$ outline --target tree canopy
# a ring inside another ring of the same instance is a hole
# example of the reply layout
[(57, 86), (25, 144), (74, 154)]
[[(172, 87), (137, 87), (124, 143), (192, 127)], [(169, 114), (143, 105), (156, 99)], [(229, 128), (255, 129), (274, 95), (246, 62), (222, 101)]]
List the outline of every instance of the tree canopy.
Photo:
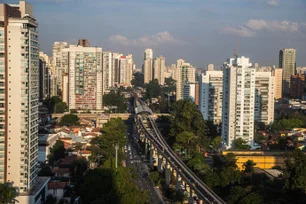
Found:
[(59, 140), (58, 139), (53, 147), (51, 147), (50, 152), (48, 156), (48, 161), (50, 165), (53, 165), (53, 163), (62, 158), (64, 158), (66, 150), (64, 146), (64, 143), (61, 141)]
[(207, 136), (207, 127), (202, 115), (199, 111), (196, 106), (192, 101), (186, 100), (180, 100), (173, 104), (172, 119), (171, 124), (170, 135), (174, 137), (180, 141), (178, 141), (179, 143), (182, 138), (185, 138), (181, 136), (187, 135), (186, 132), (191, 136), (192, 136), (193, 141), (198, 145), (203, 148), (207, 148), (209, 145), (209, 140)]
[(134, 75), (134, 77), (131, 82), (132, 85), (139, 87), (144, 87), (144, 75), (142, 73), (138, 72), (137, 71)]
[(77, 115), (71, 114), (66, 114), (61, 118), (60, 125), (67, 125), (69, 126), (74, 125), (78, 125), (79, 123), (79, 119)]
[(234, 147), (234, 149), (239, 150), (250, 150), (251, 147), (248, 145), (247, 141), (246, 141), (241, 138), (238, 138), (233, 141)]
[(18, 192), (16, 187), (13, 187), (11, 183), (0, 183), (0, 202), (1, 204), (14, 203), (16, 197), (18, 196)]
[(118, 108), (114, 111), (121, 113), (122, 113), (126, 112), (127, 106), (125, 102), (127, 102), (126, 101), (124, 97), (121, 93), (120, 91), (113, 91), (113, 90), (108, 93), (109, 94), (104, 94), (103, 97), (103, 102), (104, 106), (115, 106)]

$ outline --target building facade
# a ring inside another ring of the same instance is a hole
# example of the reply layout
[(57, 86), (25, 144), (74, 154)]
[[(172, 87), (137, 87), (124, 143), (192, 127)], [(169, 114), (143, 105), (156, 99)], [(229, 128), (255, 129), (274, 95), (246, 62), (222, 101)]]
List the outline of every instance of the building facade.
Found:
[(291, 78), (290, 93), (290, 97), (294, 99), (302, 99), (303, 95), (304, 97), (305, 81), (305, 75), (303, 74), (295, 74), (297, 75), (292, 75)]
[(220, 124), (222, 121), (222, 111), (223, 89), (223, 71), (206, 71), (205, 73), (201, 74), (200, 79), (200, 94), (199, 109), (203, 116), (204, 120), (212, 121), (215, 124)]
[(279, 67), (282, 68), (283, 72), (283, 96), (289, 96), (290, 94), (290, 87), (291, 75), (295, 75), (296, 71), (296, 50), (291, 48), (286, 48), (279, 51)]
[(254, 136), (254, 115), (255, 93), (255, 69), (249, 61), (249, 58), (242, 57), (238, 58), (232, 58), (228, 60), (224, 63), (223, 84), (223, 100), (222, 133), (222, 140), (223, 144), (226, 149), (233, 147), (233, 140), (240, 138), (248, 142), (250, 146), (253, 146)]
[(114, 76), (113, 69), (113, 56), (112, 52), (106, 51), (108, 52), (103, 52), (103, 91), (108, 90), (113, 86), (114, 86), (114, 79), (113, 74)]
[(152, 80), (153, 76), (153, 50), (151, 49), (146, 49), (144, 53), (144, 63), (143, 67), (144, 79), (144, 83), (148, 83)]
[(102, 48), (90, 47), (70, 46), (70, 47), (63, 50), (63, 51), (68, 53), (69, 57), (69, 65), (68, 63), (69, 71), (69, 109), (84, 110), (102, 110), (102, 98), (103, 94), (102, 81)]
[(277, 68), (272, 71), (272, 75), (274, 76), (275, 83), (274, 81), (274, 98), (277, 99), (277, 100), (282, 98), (282, 84), (283, 86), (282, 76), (283, 70), (281, 68)]
[[(52, 77), (56, 77), (57, 88), (58, 90), (56, 94), (57, 95), (59, 94), (62, 88), (62, 78), (64, 73), (67, 73), (67, 67), (65, 71), (65, 65), (68, 63), (63, 61), (62, 50), (63, 49), (67, 48), (68, 46), (67, 42), (54, 42), (52, 50), (53, 57), (53, 67), (55, 70), (55, 76)], [(66, 56), (68, 55), (63, 55)], [(66, 59), (68, 59), (67, 57)]]
[[(40, 202), (39, 192), (45, 188), (47, 180), (41, 180), (37, 177), (38, 155), (38, 114), (39, 92), (39, 52), (38, 29), (38, 24), (36, 20), (33, 16), (33, 10), (31, 5), (24, 1), (20, 1), (19, 4), (8, 4), (0, 3), (0, 183), (7, 182), (18, 188), (19, 194), (17, 198), (17, 202), (26, 204)], [(39, 198), (34, 202), (33, 197)]]
[(88, 39), (79, 39), (78, 42), (78, 46), (86, 47), (90, 47)]
[(48, 64), (44, 58), (40, 56), (39, 61), (39, 101), (43, 101), (46, 98), (50, 96), (50, 82), (49, 69)]
[(196, 82), (195, 78), (196, 72), (196, 68), (194, 67), (189, 63), (181, 62), (183, 63), (179, 63), (180, 67), (177, 67), (176, 70), (176, 100), (180, 100), (183, 99), (183, 94), (184, 84), (188, 83), (187, 82), (191, 83), (195, 83)]
[(164, 73), (165, 71), (165, 57), (161, 56), (157, 58), (154, 58), (153, 63), (153, 78), (158, 80), (158, 82), (160, 85), (164, 85), (165, 79)]
[(274, 86), (275, 78), (272, 74), (272, 72), (256, 72), (255, 75), (255, 121), (265, 123), (266, 125), (270, 124), (274, 122), (274, 90), (275, 90)]

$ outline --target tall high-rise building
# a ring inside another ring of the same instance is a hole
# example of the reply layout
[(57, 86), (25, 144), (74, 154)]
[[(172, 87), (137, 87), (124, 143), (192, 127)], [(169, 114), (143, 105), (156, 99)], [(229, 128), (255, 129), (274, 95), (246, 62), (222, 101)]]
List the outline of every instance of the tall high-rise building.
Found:
[(20, 1), (19, 4), (0, 4), (0, 104), (0, 182), (10, 182), (19, 189), (18, 203), (28, 204), (29, 203), (40, 203), (40, 191), (44, 191), (46, 185), (49, 179), (37, 177), (38, 155), (38, 110), (39, 88), (39, 54), (38, 25), (36, 20), (33, 16), (32, 6), (24, 1)]
[(283, 83), (282, 78), (283, 80), (282, 75), (282, 71), (284, 71), (280, 68), (277, 68), (272, 71), (272, 75), (274, 76), (275, 83), (274, 81), (274, 98), (277, 99), (281, 99), (282, 97), (282, 87)]
[(302, 99), (303, 95), (304, 97), (305, 81), (305, 75), (303, 74), (295, 74), (297, 75), (292, 75), (291, 78), (290, 93), (290, 97), (296, 99)]
[(183, 99), (183, 92), (184, 84), (188, 83), (187, 82), (191, 83), (195, 83), (196, 82), (195, 78), (196, 72), (196, 68), (191, 65), (190, 63), (183, 62), (177, 65), (180, 65), (180, 67), (177, 67), (176, 70), (176, 76), (177, 80), (176, 85), (176, 100), (180, 100)]
[(78, 46), (86, 47), (90, 47), (88, 39), (79, 39), (78, 42)]
[(69, 61), (68, 65), (69, 69), (69, 109), (84, 110), (102, 110), (102, 97), (103, 93), (102, 82), (102, 48), (92, 47), (88, 47), (72, 46), (63, 50), (63, 52), (67, 52), (69, 57)]
[(222, 110), (223, 88), (223, 71), (206, 71), (205, 73), (201, 74), (200, 79), (200, 96), (199, 109), (203, 116), (204, 120), (212, 121), (215, 124), (220, 124), (222, 121)]
[(62, 90), (62, 102), (65, 102), (68, 106), (69, 102), (69, 77), (68, 73), (66, 73), (63, 75), (63, 79), (62, 84), (63, 85)]
[(285, 48), (279, 51), (279, 67), (283, 69), (283, 96), (289, 96), (290, 92), (290, 87), (291, 75), (295, 75), (296, 71), (296, 50), (291, 48)]
[(144, 83), (148, 83), (152, 80), (153, 76), (153, 50), (151, 49), (146, 49), (144, 53), (144, 63), (143, 67), (144, 79)]
[(255, 121), (265, 123), (266, 125), (270, 124), (274, 122), (274, 88), (275, 78), (272, 74), (272, 72), (256, 72), (255, 75), (255, 116)]
[(255, 69), (249, 61), (249, 58), (242, 57), (238, 58), (233, 58), (229, 59), (224, 65), (223, 71), (223, 101), (222, 134), (222, 138), (223, 144), (225, 148), (231, 148), (234, 139), (241, 138), (249, 143), (249, 145), (253, 146), (254, 134), (254, 115), (255, 93)]
[(183, 99), (186, 100), (191, 100), (197, 105), (199, 105), (199, 84), (198, 82), (194, 83), (186, 82), (188, 83), (184, 84), (183, 91)]
[(214, 64), (208, 64), (208, 68), (207, 71), (214, 71)]
[(43, 101), (46, 98), (50, 96), (50, 80), (48, 63), (46, 62), (46, 58), (40, 55), (39, 62), (39, 101)]
[(108, 52), (103, 52), (103, 91), (107, 90), (114, 85), (113, 76), (114, 75), (113, 70), (113, 56), (112, 52), (106, 51)]
[[(64, 70), (66, 69), (65, 66), (67, 63), (68, 62), (63, 62), (62, 50), (68, 47), (68, 46), (67, 42), (54, 42), (52, 50), (53, 57), (53, 67), (55, 70), (55, 76), (53, 77), (56, 77), (57, 88), (60, 92), (62, 88), (62, 78), (64, 73), (67, 73), (68, 70)], [(68, 59), (67, 57), (66, 59)]]
[(153, 78), (158, 80), (158, 82), (160, 85), (164, 85), (165, 77), (164, 78), (165, 66), (165, 57), (161, 56), (157, 58), (154, 58), (153, 63)]

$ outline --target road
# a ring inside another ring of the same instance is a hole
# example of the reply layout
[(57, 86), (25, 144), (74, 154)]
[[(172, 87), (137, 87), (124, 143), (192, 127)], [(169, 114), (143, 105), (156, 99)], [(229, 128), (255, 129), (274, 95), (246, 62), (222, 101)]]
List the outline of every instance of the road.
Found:
[(159, 204), (164, 203), (158, 190), (155, 186), (149, 179), (149, 173), (147, 165), (144, 163), (140, 153), (141, 149), (139, 145), (136, 141), (138, 139), (135, 139), (137, 136), (136, 132), (133, 130), (133, 126), (128, 126), (128, 141), (127, 145), (125, 149), (126, 157), (126, 163), (127, 167), (134, 168), (137, 172), (138, 177), (135, 180), (136, 184), (140, 189), (144, 189), (148, 192), (150, 204)]

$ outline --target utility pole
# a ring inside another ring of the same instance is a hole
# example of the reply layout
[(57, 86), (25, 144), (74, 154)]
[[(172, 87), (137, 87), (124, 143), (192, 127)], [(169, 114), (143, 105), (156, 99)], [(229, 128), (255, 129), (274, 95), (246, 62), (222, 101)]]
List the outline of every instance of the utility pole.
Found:
[(119, 146), (117, 142), (115, 146), (116, 153), (116, 157), (115, 166), (117, 172), (118, 162), (118, 152)]

